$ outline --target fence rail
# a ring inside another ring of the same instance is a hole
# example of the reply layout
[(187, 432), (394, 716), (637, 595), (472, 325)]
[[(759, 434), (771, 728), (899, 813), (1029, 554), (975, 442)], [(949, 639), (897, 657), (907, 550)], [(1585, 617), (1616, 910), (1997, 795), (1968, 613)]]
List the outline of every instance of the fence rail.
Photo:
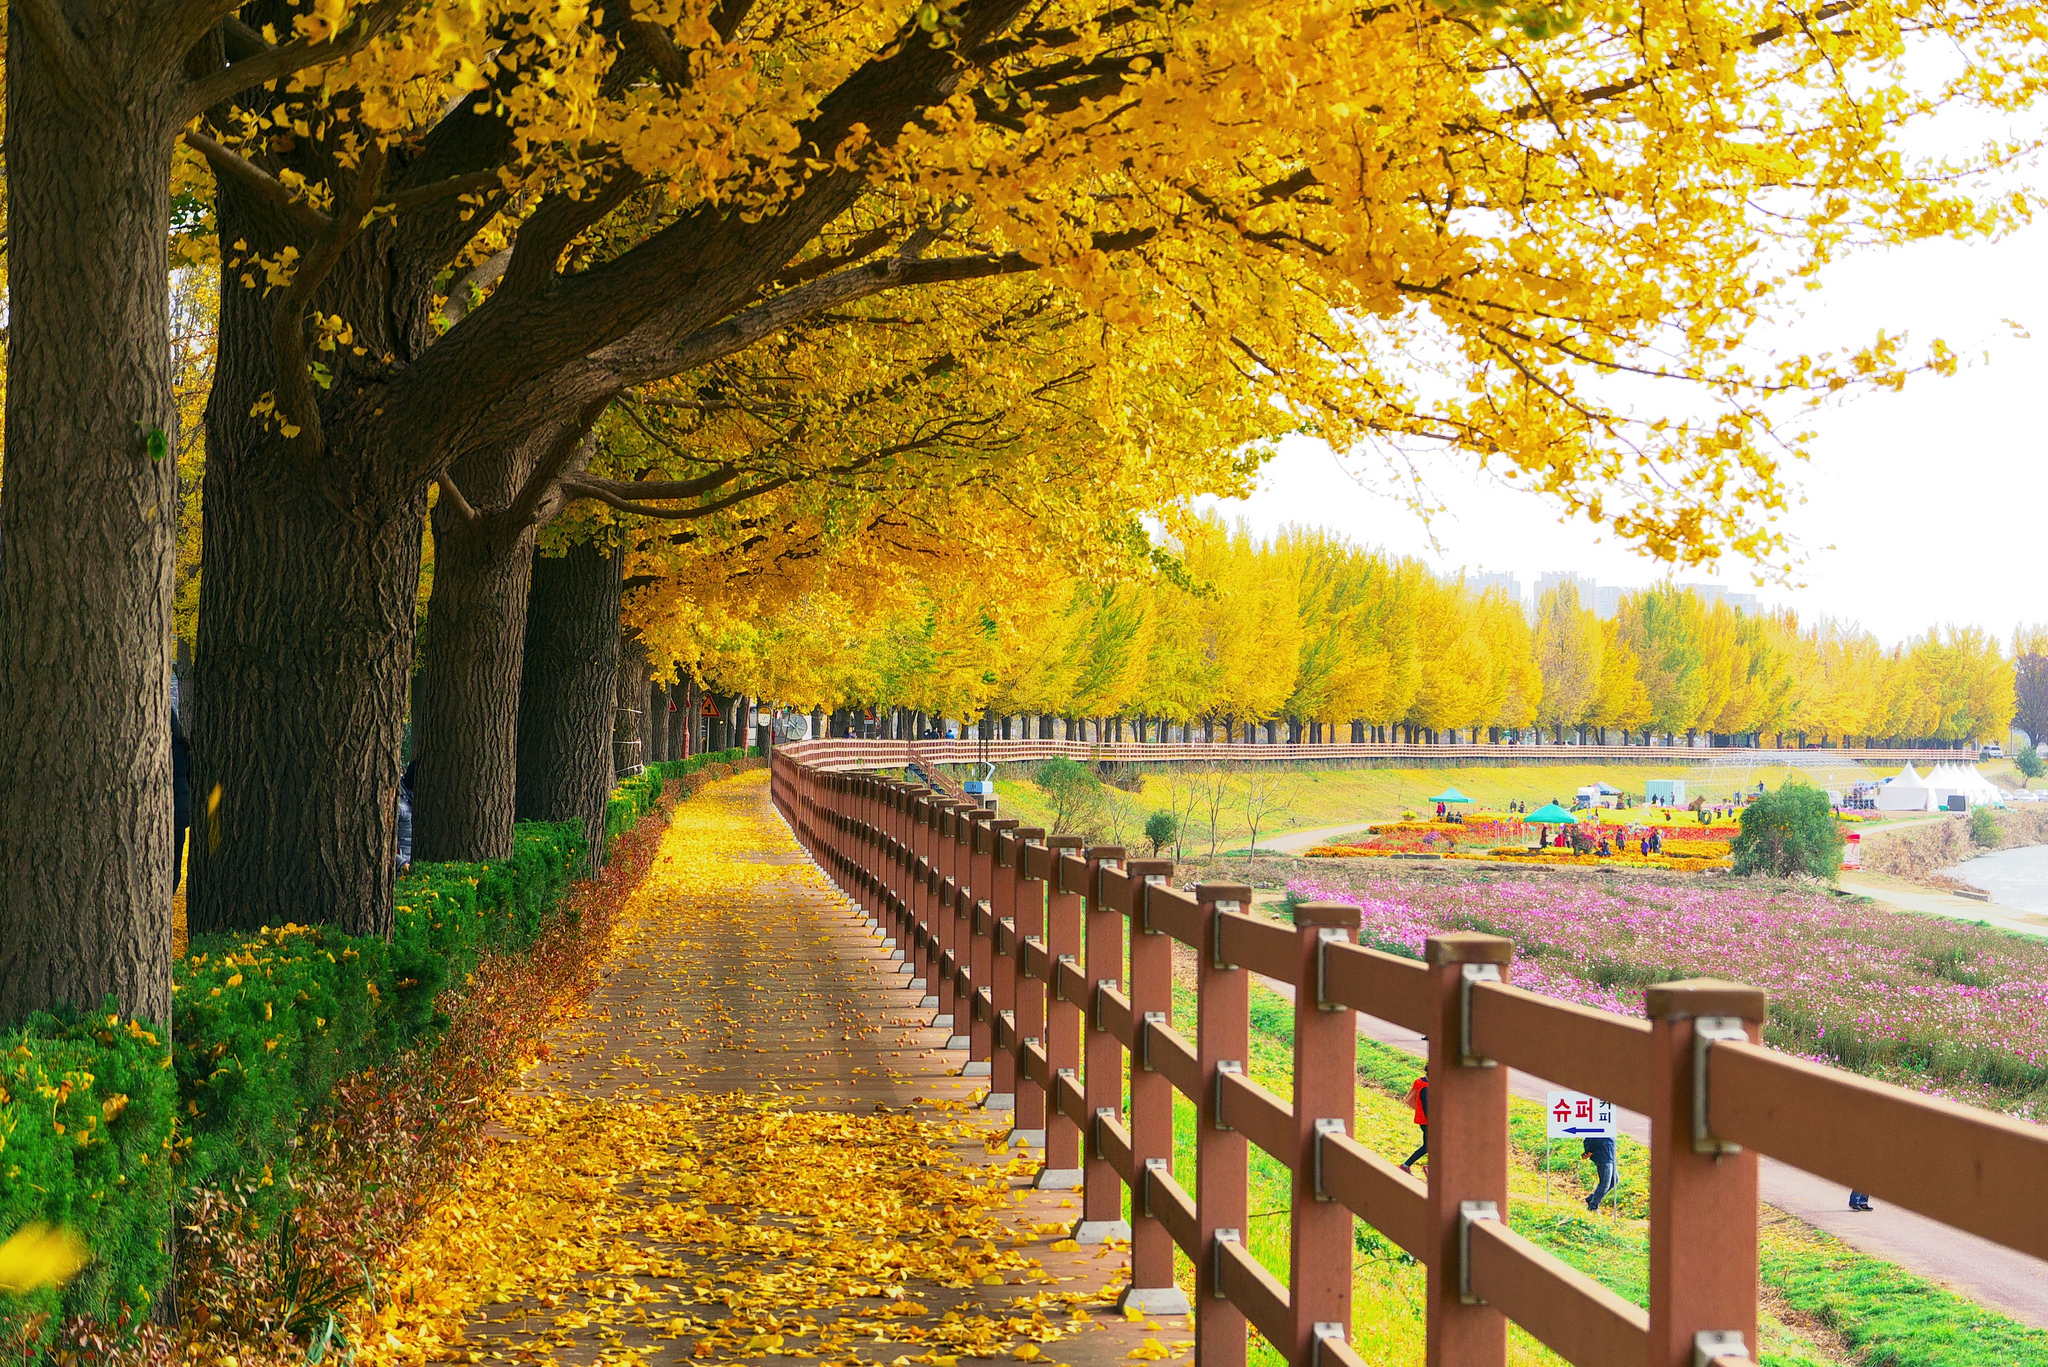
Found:
[(1757, 765), (1867, 762), (1893, 765), (1975, 761), (1975, 748), (1844, 748), (1792, 750), (1652, 745), (1412, 744), (1288, 744), (933, 740), (904, 741), (841, 739), (797, 742), (783, 748), (794, 760), (817, 768), (845, 771), (901, 768), (910, 763), (949, 764), (1028, 762), (1059, 757), (1095, 762), (1140, 763), (1246, 761), (1320, 761), (1354, 759), (1398, 759), (1503, 763), (1580, 762), (1619, 760), (1665, 763), (1748, 760)]
[[(831, 771), (782, 750), (773, 757), (773, 800), (821, 867), (856, 901), (967, 1059), (964, 1074), (989, 1078), (988, 1108), (1013, 1111), (1014, 1136), (1044, 1152), (1039, 1187), (1081, 1191), (1080, 1243), (1130, 1238), (1131, 1280), (1123, 1305), (1151, 1314), (1191, 1313), (1203, 1367), (1243, 1367), (1249, 1324), (1299, 1367), (1360, 1363), (1349, 1343), (1354, 1215), (1426, 1265), (1427, 1362), (1472, 1367), (1505, 1363), (1510, 1319), (1571, 1362), (1606, 1367), (1742, 1367), (1757, 1340), (1759, 1152), (2013, 1248), (2048, 1257), (2048, 1130), (1772, 1053), (1756, 1043), (1766, 1008), (1760, 989), (1702, 978), (1651, 986), (1641, 1021), (1529, 993), (1511, 985), (1512, 941), (1486, 934), (1432, 936), (1421, 963), (1356, 945), (1360, 910), (1335, 901), (1297, 904), (1292, 926), (1252, 915), (1249, 887), (1171, 887), (1172, 865), (998, 819), (988, 810), (874, 775)], [(1507, 1227), (1509, 1066), (1646, 1113), (1651, 1131), (1649, 1306), (1634, 1306)], [(1427, 1035), (1431, 1168), (1425, 1184), (1353, 1140), (1357, 1012)], [(1284, 1100), (1250, 1079), (1249, 979), (1254, 973), (1292, 988), (1294, 999), (1293, 1096)], [(1253, 1144), (1291, 1169), (1289, 1283), (1281, 1282), (1248, 1251), (1248, 1151)], [(1192, 1194), (1173, 1175), (1175, 1092), (1194, 1105), (1197, 1172)], [(1172, 1012), (1173, 944), (1195, 952), (1197, 1009), (1191, 1037)], [(1192, 1305), (1174, 1281), (1176, 1247), (1196, 1269)]]

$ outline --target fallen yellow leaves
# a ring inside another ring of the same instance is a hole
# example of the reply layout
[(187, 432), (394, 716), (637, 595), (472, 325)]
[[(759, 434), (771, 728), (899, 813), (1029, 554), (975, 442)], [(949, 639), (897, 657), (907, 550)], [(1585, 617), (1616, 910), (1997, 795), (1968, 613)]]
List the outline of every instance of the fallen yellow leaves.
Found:
[(778, 1062), (798, 1051), (855, 1088), (877, 1069), (846, 1066), (848, 1036), (865, 1039), (874, 1027), (855, 1009), (817, 993), (755, 991), (760, 979), (788, 970), (791, 927), (816, 922), (787, 912), (774, 926), (735, 913), (754, 902), (826, 894), (822, 877), (807, 863), (773, 858), (795, 849), (784, 828), (762, 820), (758, 774), (713, 787), (679, 809), (651, 874), (625, 906), (607, 975), (633, 973), (631, 990), (610, 990), (564, 1019), (533, 1089), (489, 1099), (492, 1142), (461, 1174), (387, 1273), (350, 1334), (365, 1367), (409, 1367), (430, 1362), (549, 1362), (569, 1354), (609, 1366), (779, 1356), (874, 1362), (880, 1344), (905, 1345), (896, 1363), (954, 1364), (962, 1357), (1046, 1361), (1044, 1345), (1086, 1326), (1099, 1293), (1062, 1291), (1000, 1217), (1012, 1207), (1012, 1176), (1037, 1166), (1028, 1157), (990, 1163), (983, 1144), (988, 1121), (955, 1101), (899, 1107), (803, 1094), (829, 1086), (789, 1071), (739, 1090), (698, 1090), (705, 1075), (773, 1042)]

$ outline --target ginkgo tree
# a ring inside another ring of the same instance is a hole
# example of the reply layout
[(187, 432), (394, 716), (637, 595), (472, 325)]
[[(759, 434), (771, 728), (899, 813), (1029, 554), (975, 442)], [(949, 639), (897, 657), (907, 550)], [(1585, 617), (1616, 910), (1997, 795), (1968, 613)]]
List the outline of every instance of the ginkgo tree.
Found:
[[(1769, 549), (1786, 478), (1767, 402), (1898, 377), (1902, 354), (1891, 338), (1839, 357), (1757, 361), (1741, 345), (1795, 280), (1850, 242), (1997, 228), (2004, 205), (1971, 194), (1965, 167), (1922, 176), (1896, 153), (1900, 125), (1950, 101), (2007, 107), (2031, 97), (2040, 58), (2036, 11), (2014, 3), (1825, 6), (1631, 4), (1595, 15), (1412, 3), (1362, 12), (1316, 0), (1260, 7), (921, 0), (862, 6), (743, 1), (541, 11), (485, 0), (190, 4), (135, 14), (113, 0), (27, 0), (30, 76), (53, 71), (73, 109), (40, 125), (84, 143), (107, 198), (135, 206), (125, 234), (88, 223), (72, 253), (151, 267), (114, 276), (161, 281), (160, 259), (103, 244), (158, 232), (169, 134), (204, 109), (185, 137), (217, 179), (223, 345), (213, 400), (194, 726), (199, 787), (220, 797), (192, 891), (200, 926), (296, 917), (383, 928), (420, 523), (437, 478), (477, 515), (479, 579), (502, 585), (590, 428), (619, 393), (674, 376), (860, 296), (966, 279), (1033, 273), (1125, 335), (1177, 319), (1203, 340), (1179, 364), (1267, 385), (1298, 424), (1346, 446), (1376, 437), (1457, 446), (1673, 559)], [(85, 616), (142, 623), (115, 648), (123, 697), (147, 693), (168, 575), (110, 553), (94, 566), (113, 596)], [(24, 587), (61, 542), (52, 445), (21, 512), (9, 493), (0, 602), (58, 616), (54, 590)], [(168, 411), (157, 379), (130, 403), (112, 377), (74, 429), (107, 453)], [(0, 790), (19, 791), (81, 731), (55, 689), (36, 750), (4, 756)], [(142, 470), (127, 456), (128, 525), (87, 518), (106, 546), (166, 547)], [(1616, 376), (1690, 381), (1684, 421), (1615, 397)], [(1908, 71), (1906, 40), (1928, 32), (1955, 41), (1967, 58), (1950, 83)], [(43, 658), (4, 647), (0, 703), (62, 673)], [(124, 869), (115, 902), (161, 904), (162, 889)], [(93, 53), (142, 33), (147, 71)], [(28, 148), (31, 175), (54, 185), (55, 135)], [(140, 284), (91, 318), (135, 318)], [(136, 712), (133, 754), (161, 709)]]

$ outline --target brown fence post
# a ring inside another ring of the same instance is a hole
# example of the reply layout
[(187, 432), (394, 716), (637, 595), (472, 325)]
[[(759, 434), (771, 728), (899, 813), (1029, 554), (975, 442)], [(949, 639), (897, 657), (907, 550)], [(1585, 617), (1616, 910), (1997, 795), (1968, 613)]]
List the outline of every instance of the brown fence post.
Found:
[(1083, 1079), (1086, 1101), (1083, 1214), (1073, 1231), (1076, 1241), (1085, 1245), (1130, 1238), (1130, 1227), (1123, 1217), (1123, 1181), (1111, 1163), (1100, 1155), (1094, 1132), (1094, 1119), (1106, 1111), (1119, 1120), (1122, 1114), (1123, 1044), (1101, 1025), (1094, 997), (1105, 986), (1121, 991), (1124, 977), (1125, 919), (1102, 903), (1100, 876), (1105, 869), (1121, 869), (1126, 851), (1120, 846), (1101, 846), (1087, 849), (1085, 964), (1088, 1018), (1084, 1027), (1085, 1053)]
[(1044, 1189), (1077, 1190), (1083, 1183), (1080, 1128), (1059, 1106), (1061, 1077), (1080, 1080), (1083, 1004), (1058, 991), (1063, 963), (1079, 970), (1082, 947), (1082, 891), (1068, 855), (1081, 849), (1079, 837), (1054, 835), (1045, 841), (1052, 854), (1052, 876), (1047, 885), (1047, 944), (1052, 963), (1047, 1009), (1046, 1041), (1050, 1072), (1044, 1167), (1035, 1184)]
[(1149, 1056), (1148, 1032), (1153, 1024), (1167, 1026), (1171, 1024), (1173, 941), (1162, 931), (1152, 929), (1145, 909), (1152, 886), (1170, 882), (1174, 866), (1170, 860), (1139, 859), (1128, 862), (1128, 873), (1132, 880), (1129, 952), (1129, 993), (1136, 1045), (1128, 1061), (1129, 1115), (1133, 1177), (1130, 1282), (1119, 1303), (1120, 1308), (1156, 1315), (1188, 1314), (1190, 1303), (1173, 1278), (1173, 1236), (1163, 1223), (1150, 1216), (1146, 1203), (1147, 1173), (1153, 1168), (1172, 1174), (1174, 1088), (1168, 1076), (1153, 1069)]
[(1020, 947), (1015, 935), (1018, 871), (1016, 866), (1020, 844), (1010, 835), (1020, 824), (1012, 818), (988, 822), (990, 849), (988, 898), (990, 906), (990, 968), (985, 980), (990, 992), (990, 1027), (994, 1037), (990, 1089), (984, 1104), (986, 1109), (1014, 1111), (1017, 1073), (1017, 1053), (1001, 1041), (1005, 1016), (1013, 1029), (1017, 1000), (1019, 956)]
[(1696, 1348), (1710, 1344), (1731, 1357), (1756, 1354), (1758, 1307), (1758, 1155), (1714, 1139), (1705, 1127), (1703, 1079), (1694, 1078), (1703, 1043), (1712, 1037), (1757, 1041), (1766, 1011), (1762, 989), (1711, 979), (1694, 979), (1649, 986), (1645, 1000), (1651, 1024), (1650, 1338), (1652, 1367), (1692, 1367)]
[(935, 871), (937, 806), (928, 796), (920, 795), (916, 801), (914, 835), (916, 858), (913, 874), (913, 912), (920, 930), (917, 939), (921, 977), (925, 985), (919, 1008), (937, 1008), (939, 1003), (937, 970), (938, 956)]
[(1507, 1140), (1508, 1070), (1469, 1054), (1466, 1038), (1470, 987), (1476, 981), (1505, 980), (1513, 943), (1504, 937), (1462, 932), (1429, 937), (1425, 952), (1430, 974), (1432, 1028), (1428, 1040), (1429, 1120), (1428, 1200), (1435, 1243), (1427, 1262), (1426, 1353), (1427, 1367), (1499, 1367), (1506, 1362), (1506, 1318), (1497, 1310), (1471, 1297), (1464, 1287), (1462, 1234), (1466, 1220), (1507, 1218)]
[[(1022, 976), (1023, 953), (1027, 940), (1045, 941), (1045, 882), (1028, 876), (1023, 847), (1044, 841), (1043, 829), (1019, 827), (1013, 834), (1017, 842), (1013, 896), (1017, 976), (1014, 986), (1015, 1024), (1020, 1046), (1036, 1043), (1043, 1050), (1046, 1036), (1047, 983)], [(1046, 1142), (1047, 1092), (1042, 1085), (1025, 1074), (1020, 1062), (1017, 1066), (1012, 1142), (1036, 1147), (1043, 1153)]]
[(974, 810), (969, 834), (971, 856), (967, 905), (969, 936), (969, 1061), (962, 1076), (993, 1076), (996, 1003), (994, 999), (994, 963), (996, 883), (996, 844), (1001, 830), (1015, 828), (1014, 820), (997, 820), (986, 807)]
[(1216, 1241), (1220, 1232), (1239, 1241), (1248, 1231), (1248, 1146), (1243, 1134), (1217, 1125), (1220, 1076), (1225, 1071), (1243, 1071), (1249, 1058), (1248, 973), (1222, 959), (1219, 916), (1248, 909), (1253, 895), (1249, 886), (1205, 883), (1197, 886), (1196, 897), (1204, 919), (1204, 937), (1199, 956), (1197, 1002), (1197, 1051), (1200, 1085), (1196, 1105), (1196, 1163), (1198, 1244), (1195, 1305), (1196, 1355), (1203, 1367), (1244, 1367), (1248, 1351), (1246, 1317), (1217, 1287)]
[(1330, 1199), (1322, 1185), (1321, 1143), (1326, 1134), (1350, 1135), (1355, 1125), (1357, 1036), (1355, 1011), (1324, 998), (1322, 967), (1327, 945), (1355, 943), (1362, 918), (1358, 907), (1340, 902), (1314, 901), (1296, 904), (1294, 914), (1299, 950), (1294, 1013), (1293, 1104), (1296, 1138), (1290, 1206), (1290, 1273), (1294, 1342), (1286, 1348), (1291, 1363), (1315, 1364), (1319, 1339), (1350, 1340), (1354, 1218), (1349, 1209)]

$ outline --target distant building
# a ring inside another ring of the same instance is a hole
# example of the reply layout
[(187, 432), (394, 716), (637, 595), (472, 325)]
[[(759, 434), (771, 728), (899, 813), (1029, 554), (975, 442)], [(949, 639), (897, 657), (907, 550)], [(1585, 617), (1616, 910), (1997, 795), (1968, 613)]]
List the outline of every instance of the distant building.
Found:
[(1534, 591), (1534, 605), (1540, 611), (1543, 600), (1555, 588), (1567, 583), (1575, 586), (1581, 605), (1591, 605), (1598, 589), (1596, 583), (1591, 577), (1563, 571), (1545, 571), (1537, 575)]
[(1610, 585), (1601, 585), (1596, 588), (1591, 604), (1592, 609), (1600, 619), (1612, 619), (1617, 615), (1621, 598), (1634, 590), (1622, 586)]
[(1483, 593), (1496, 588), (1504, 590), (1511, 599), (1518, 603), (1522, 602), (1524, 597), (1520, 580), (1513, 572), (1470, 574), (1466, 575), (1466, 584), (1474, 593)]
[(1729, 607), (1748, 614), (1757, 614), (1760, 610), (1760, 601), (1757, 595), (1731, 592), (1716, 585), (1697, 583), (1687, 583), (1677, 587), (1690, 591), (1705, 604), (1726, 603)]

